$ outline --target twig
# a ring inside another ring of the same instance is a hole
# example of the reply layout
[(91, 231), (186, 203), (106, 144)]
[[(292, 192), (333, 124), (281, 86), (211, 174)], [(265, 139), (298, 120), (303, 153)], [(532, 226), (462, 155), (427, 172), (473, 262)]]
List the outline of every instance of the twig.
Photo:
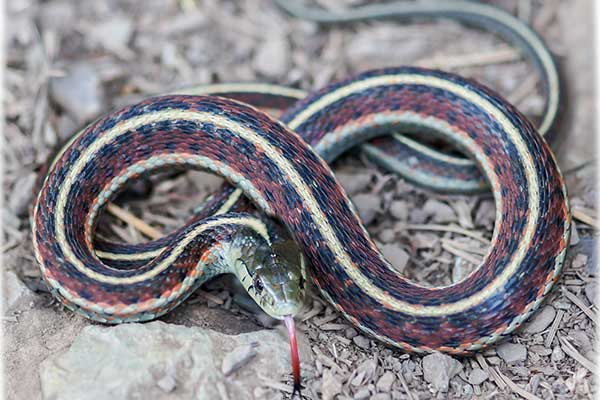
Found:
[(396, 229), (399, 230), (403, 229), (410, 230), (439, 231), (450, 232), (463, 235), (477, 240), (484, 244), (489, 245), (489, 240), (472, 231), (466, 229), (451, 225), (445, 226), (447, 225), (425, 224), (408, 224), (406, 225), (401, 225)]
[(487, 249), (483, 249), (472, 246), (461, 242), (446, 238), (441, 238), (441, 242), (443, 243), (447, 243), (456, 249), (463, 250), (476, 255), (484, 256), (488, 253)]
[(574, 207), (572, 210), (572, 214), (573, 218), (578, 220), (584, 223), (597, 229), (600, 229), (600, 223), (597, 219), (587, 213), (591, 210), (578, 207)]
[(400, 371), (395, 375), (397, 375), (406, 393), (409, 400), (414, 400), (415, 398), (410, 390), (406, 381), (401, 371)]
[(467, 253), (467, 252), (457, 248), (447, 242), (442, 242), (442, 248), (449, 252), (470, 262), (473, 264), (477, 265), (481, 264), (482, 260), (475, 257), (469, 253)]
[(598, 315), (594, 312), (579, 299), (575, 294), (571, 292), (562, 285), (561, 290), (566, 297), (574, 304), (582, 310), (590, 319), (594, 324), (599, 325)]
[(503, 48), (486, 52), (481, 52), (451, 56), (445, 55), (422, 59), (415, 63), (417, 66), (431, 68), (435, 68), (454, 69), (459, 68), (481, 66), (493, 64), (506, 63), (518, 61), (522, 58), (522, 54), (519, 51), (512, 48)]
[(562, 350), (568, 355), (574, 359), (578, 362), (585, 368), (592, 373), (600, 376), (598, 369), (594, 363), (589, 360), (579, 353), (571, 343), (565, 338), (559, 336), (559, 342), (560, 340)]
[(518, 385), (505, 375), (500, 372), (498, 368), (494, 368), (502, 380), (503, 380), (513, 393), (517, 394), (524, 398), (528, 400), (542, 400), (542, 399), (529, 392)]
[(110, 202), (107, 207), (107, 211), (114, 216), (126, 223), (136, 228), (140, 232), (151, 239), (158, 239), (164, 236), (159, 230), (149, 225), (145, 222), (128, 211)]
[(548, 335), (545, 340), (544, 345), (545, 343), (545, 347), (550, 348), (559, 327), (561, 321), (565, 313), (564, 310), (559, 309), (553, 322), (550, 328)]
[(485, 359), (483, 355), (478, 353), (477, 355), (476, 353), (476, 359), (479, 364), (484, 371), (488, 373), (488, 374), (496, 384), (501, 390), (505, 388), (506, 384), (493, 368), (490, 368), (490, 367)]

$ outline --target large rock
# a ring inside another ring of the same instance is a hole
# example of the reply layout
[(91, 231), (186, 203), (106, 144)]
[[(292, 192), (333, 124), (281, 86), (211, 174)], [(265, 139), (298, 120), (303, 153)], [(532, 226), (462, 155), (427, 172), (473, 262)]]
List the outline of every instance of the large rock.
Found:
[[(67, 351), (49, 357), (41, 364), (40, 371), (43, 398), (56, 400), (65, 399), (95, 400), (140, 398), (157, 399), (210, 399), (221, 398), (224, 390), (230, 399), (253, 399), (253, 390), (262, 384), (257, 374), (277, 380), (283, 375), (290, 372), (289, 346), (285, 335), (277, 331), (261, 331), (231, 336), (205, 329), (168, 324), (159, 321), (143, 324), (127, 324), (114, 327), (88, 326), (78, 335)], [(231, 353), (243, 346), (252, 346), (257, 354), (247, 360), (247, 364), (226, 376), (222, 371), (223, 361)]]

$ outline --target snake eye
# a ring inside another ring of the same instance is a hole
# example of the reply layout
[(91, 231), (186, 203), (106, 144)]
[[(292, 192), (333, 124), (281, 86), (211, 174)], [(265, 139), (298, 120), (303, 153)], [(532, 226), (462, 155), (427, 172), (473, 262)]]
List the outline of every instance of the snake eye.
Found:
[(256, 279), (254, 282), (254, 287), (258, 293), (262, 292), (262, 291), (264, 288), (263, 284), (261, 279)]

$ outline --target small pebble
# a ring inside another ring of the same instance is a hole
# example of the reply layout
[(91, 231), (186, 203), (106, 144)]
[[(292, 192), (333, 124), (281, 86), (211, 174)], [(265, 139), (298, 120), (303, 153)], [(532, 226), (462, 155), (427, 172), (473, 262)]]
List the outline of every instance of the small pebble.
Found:
[(452, 378), (462, 370), (462, 364), (450, 356), (440, 353), (434, 353), (426, 356), (422, 359), (423, 374), (426, 381), (432, 384), (435, 389), (441, 392), (447, 392), (449, 388), (449, 380)]
[(362, 193), (353, 197), (352, 200), (356, 207), (358, 211), (360, 217), (364, 225), (369, 225), (375, 218), (380, 209), (380, 205), (381, 201), (380, 197), (376, 195), (367, 193)]
[(366, 190), (370, 183), (372, 179), (371, 174), (357, 172), (353, 173), (337, 172), (336, 177), (346, 191), (348, 195), (352, 196)]
[(357, 335), (352, 339), (355, 344), (362, 349), (367, 350), (370, 348), (370, 340), (365, 337), (361, 335)]
[(371, 394), (368, 388), (363, 388), (356, 392), (353, 398), (356, 400), (362, 400), (367, 399), (371, 397)]
[(331, 400), (335, 398), (335, 396), (341, 393), (342, 388), (342, 384), (339, 380), (330, 369), (324, 369), (321, 384), (322, 399), (327, 400)]
[(406, 202), (404, 201), (399, 200), (392, 202), (392, 203), (389, 210), (390, 214), (396, 219), (402, 221), (406, 221), (408, 217), (408, 207)]
[(379, 391), (382, 392), (386, 393), (390, 392), (392, 386), (395, 380), (395, 376), (392, 372), (388, 371), (386, 371), (377, 382), (376, 386)]
[(396, 236), (396, 235), (393, 229), (385, 229), (381, 231), (379, 235), (379, 239), (384, 243), (389, 243), (394, 241)]
[(399, 272), (403, 272), (410, 258), (409, 254), (396, 243), (389, 243), (381, 246), (380, 249), (385, 258), (389, 261), (395, 270)]
[(423, 206), (423, 210), (428, 217), (431, 217), (434, 222), (439, 223), (448, 223), (457, 221), (457, 216), (453, 208), (447, 204), (442, 202), (435, 199), (428, 199)]
[(349, 339), (351, 339), (357, 336), (358, 335), (358, 331), (357, 333), (356, 329), (349, 327), (351, 328), (346, 329), (345, 332), (345, 337)]
[(555, 362), (559, 362), (563, 360), (565, 357), (565, 355), (560, 346), (555, 346), (552, 351), (551, 358), (551, 360)]
[(104, 93), (99, 76), (92, 65), (85, 63), (79, 63), (72, 66), (64, 77), (51, 78), (49, 87), (52, 98), (57, 103), (80, 123), (89, 120), (94, 117), (102, 110), (104, 99)]
[(221, 369), (223, 374), (227, 376), (233, 373), (242, 367), (251, 359), (257, 354), (255, 347), (250, 344), (247, 344), (236, 348), (225, 356), (223, 360)]
[(474, 385), (479, 385), (488, 379), (489, 377), (487, 372), (481, 369), (477, 368), (475, 368), (469, 373), (468, 378), (468, 382)]
[(157, 386), (166, 393), (170, 393), (171, 392), (175, 389), (177, 384), (175, 378), (171, 375), (168, 374), (164, 376), (164, 377), (157, 381)]
[(529, 333), (538, 333), (542, 332), (553, 322), (556, 312), (553, 307), (548, 305), (543, 308), (526, 324), (524, 328), (524, 332)]
[(525, 361), (527, 354), (527, 348), (523, 345), (509, 342), (505, 342), (497, 346), (496, 350), (498, 354), (506, 363), (511, 364), (523, 361)]

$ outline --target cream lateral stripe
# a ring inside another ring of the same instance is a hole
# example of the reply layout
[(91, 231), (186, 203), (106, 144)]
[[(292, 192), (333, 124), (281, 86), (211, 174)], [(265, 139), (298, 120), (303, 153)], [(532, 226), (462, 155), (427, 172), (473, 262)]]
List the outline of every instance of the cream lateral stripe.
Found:
[(219, 215), (228, 212), (231, 208), (239, 199), (243, 193), (242, 189), (237, 188), (237, 189), (233, 191), (226, 202), (218, 209), (214, 215)]
[(132, 261), (147, 260), (151, 260), (155, 258), (159, 255), (164, 251), (165, 247), (160, 248), (152, 251), (142, 252), (132, 254), (122, 253), (113, 253), (95, 250), (95, 254), (100, 258), (109, 260)]
[(430, 157), (453, 164), (458, 165), (469, 165), (474, 166), (472, 160), (457, 157), (453, 157), (440, 152), (434, 151), (431, 148), (424, 145), (405, 136), (398, 134), (393, 134), (392, 137), (393, 139), (410, 147), (417, 150), (422, 153)]
[[(527, 177), (531, 207), (522, 241), (513, 257), (501, 274), (480, 291), (473, 295), (442, 307), (432, 306), (413, 305), (393, 298), (365, 278), (351, 261), (325, 221), (327, 221), (311, 195), (306, 190), (298, 191), (313, 214), (313, 219), (346, 272), (359, 287), (378, 301), (395, 310), (410, 314), (422, 316), (437, 316), (461, 312), (481, 302), (495, 292), (503, 288), (508, 279), (513, 275), (526, 254), (535, 230), (536, 223), (539, 213), (539, 193), (537, 177), (534, 165), (526, 146), (517, 129), (504, 114), (491, 103), (476, 93), (468, 90), (455, 83), (435, 77), (412, 74), (392, 75), (376, 77), (353, 83), (339, 89), (323, 97), (308, 107), (287, 125), (292, 129), (298, 128), (299, 124), (315, 112), (323, 109), (333, 102), (357, 92), (381, 85), (404, 84), (419, 84), (431, 86), (451, 92), (479, 106), (494, 117), (504, 129), (516, 147), (525, 169), (530, 172)], [(290, 179), (294, 184), (296, 179)], [(266, 153), (273, 156), (271, 152)]]

